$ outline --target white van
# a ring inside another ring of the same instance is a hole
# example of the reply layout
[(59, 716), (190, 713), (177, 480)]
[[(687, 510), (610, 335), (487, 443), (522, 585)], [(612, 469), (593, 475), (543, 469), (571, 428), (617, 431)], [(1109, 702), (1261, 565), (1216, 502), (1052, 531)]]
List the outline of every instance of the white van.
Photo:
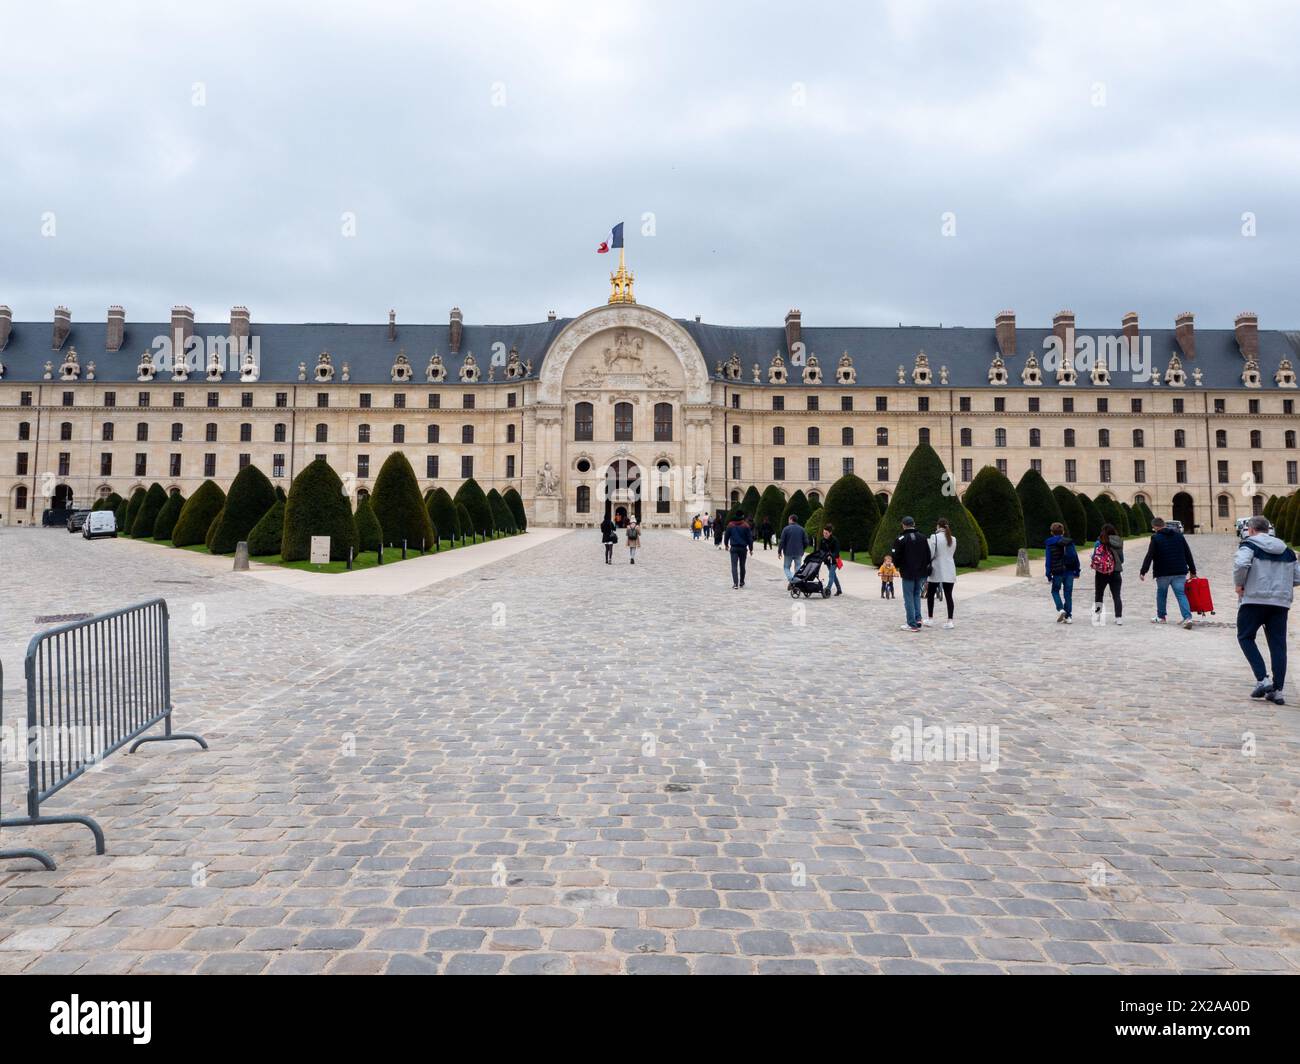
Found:
[(118, 534), (114, 510), (105, 509), (91, 512), (86, 518), (82, 532), (84, 538), (89, 539), (108, 537), (116, 538)]

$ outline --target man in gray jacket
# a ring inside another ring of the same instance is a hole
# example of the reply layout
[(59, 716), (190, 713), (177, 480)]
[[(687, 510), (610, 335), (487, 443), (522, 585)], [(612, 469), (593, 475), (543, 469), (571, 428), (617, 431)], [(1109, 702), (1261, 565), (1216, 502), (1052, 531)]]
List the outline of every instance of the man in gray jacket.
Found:
[[(1282, 692), (1286, 673), (1286, 639), (1288, 618), (1296, 584), (1300, 583), (1300, 562), (1284, 542), (1269, 533), (1269, 520), (1262, 516), (1255, 516), (1246, 521), (1245, 536), (1234, 558), (1233, 578), (1239, 601), (1237, 624), (1239, 643), (1253, 671), (1257, 684), (1250, 697), (1258, 699), (1263, 698), (1277, 705), (1285, 705)], [(1256, 634), (1263, 627), (1271, 659), (1272, 676), (1270, 680), (1256, 642)]]
[(797, 515), (792, 513), (789, 518), (787, 526), (782, 530), (778, 544), (778, 555), (783, 561), (783, 566), (787, 581), (791, 582), (803, 559), (805, 550), (808, 545), (808, 538), (805, 530), (798, 522)]

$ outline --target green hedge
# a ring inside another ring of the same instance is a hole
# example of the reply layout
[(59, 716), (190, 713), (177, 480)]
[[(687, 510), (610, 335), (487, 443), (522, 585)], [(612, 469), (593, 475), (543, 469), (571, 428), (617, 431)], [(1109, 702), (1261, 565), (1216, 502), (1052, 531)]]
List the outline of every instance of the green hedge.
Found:
[(434, 541), (434, 528), (424, 504), (413, 469), (402, 451), (394, 451), (385, 460), (375, 481), (370, 503), (387, 545), (399, 547), (405, 542), (411, 550), (432, 549)]
[(490, 510), (493, 518), (493, 525), (496, 530), (508, 534), (514, 534), (514, 526), (513, 517), (499, 492), (494, 488), (489, 491), (487, 496)]
[(977, 566), (981, 555), (981, 535), (972, 517), (952, 490), (950, 477), (938, 455), (930, 445), (922, 443), (915, 447), (902, 471), (888, 509), (876, 527), (871, 553), (876, 564), (880, 564), (902, 529), (901, 521), (904, 516), (914, 517), (918, 531), (927, 536), (934, 531), (938, 517), (946, 518), (957, 541), (956, 564), (963, 567)]
[(384, 542), (382, 528), (375, 514), (369, 496), (362, 496), (355, 511), (355, 519), (358, 541), (358, 550), (362, 552), (377, 552), (381, 550)]
[(472, 541), (476, 539), (477, 535), (474, 530), (474, 520), (465, 504), (457, 501), (453, 503), (456, 508), (458, 529), (462, 542), (468, 540)]
[(155, 481), (149, 488), (132, 524), (131, 532), (132, 538), (152, 538), (157, 519), (168, 498), (166, 491)]
[(430, 493), (427, 504), (427, 511), (437, 537), (441, 540), (455, 541), (460, 538), (459, 523), (455, 503), (446, 489), (439, 487)]
[(1117, 531), (1122, 537), (1125, 533), (1126, 523), (1123, 512), (1114, 498), (1101, 492), (1093, 501), (1103, 520), (1103, 521), (1114, 525)]
[[(1101, 512), (1091, 498), (1082, 493), (1078, 493), (1077, 497), (1085, 513), (1087, 528), (1085, 535), (1088, 541), (1095, 541), (1098, 537), (1104, 520)], [(1079, 538), (1074, 536), (1075, 540)]]
[(796, 516), (799, 524), (805, 526), (813, 510), (802, 490), (796, 490), (790, 497), (782, 511), (781, 518), (779, 524), (782, 529), (789, 522), (789, 518), (792, 514)]
[(273, 485), (256, 465), (250, 464), (240, 470), (232, 484), (219, 522), (211, 537), (210, 550), (215, 554), (232, 554), (236, 549), (238, 542), (246, 541), (252, 529), (277, 501)]
[(171, 540), (174, 527), (186, 500), (182, 494), (177, 491), (169, 495), (155, 522), (153, 533), (153, 538), (162, 541), (167, 541)]
[(128, 499), (120, 499), (114, 510), (115, 518), (115, 524), (119, 534), (124, 534), (124, 530), (126, 526), (129, 503)]
[(875, 529), (880, 517), (875, 497), (867, 483), (855, 474), (846, 474), (833, 484), (826, 495), (823, 524), (829, 522), (842, 551), (850, 556), (870, 551)]
[(1024, 515), (1018, 494), (1009, 479), (993, 465), (982, 467), (971, 482), (962, 498), (963, 503), (985, 535), (989, 553), (1006, 556), (1015, 556), (1026, 543)]
[(523, 501), (517, 490), (512, 487), (503, 492), (503, 498), (511, 513), (516, 531), (523, 532), (527, 530), (527, 517)]
[(762, 523), (763, 519), (767, 519), (773, 526), (775, 531), (779, 534), (782, 515), (786, 502), (785, 494), (777, 485), (771, 484), (762, 493), (756, 515), (756, 527)]
[(275, 502), (250, 531), (247, 537), (249, 556), (274, 556), (280, 553), (283, 536), (283, 526), (286, 501), (278, 497)]
[(1059, 504), (1043, 478), (1037, 471), (1031, 468), (1025, 472), (1016, 486), (1016, 492), (1021, 504), (1027, 547), (1041, 549), (1050, 533), (1050, 524), (1063, 520)]
[(213, 521), (225, 504), (225, 493), (214, 481), (206, 480), (183, 505), (175, 524), (171, 538), (174, 546), (183, 547), (204, 543)]
[(134, 529), (136, 519), (147, 495), (147, 490), (143, 488), (137, 488), (131, 495), (127, 505), (125, 526), (119, 528), (119, 532), (131, 536)]
[(1062, 522), (1065, 526), (1069, 536), (1077, 542), (1084, 542), (1087, 534), (1087, 520), (1086, 513), (1076, 493), (1061, 484), (1051, 490), (1059, 508)]
[(806, 534), (813, 545), (809, 550), (816, 550), (822, 541), (822, 531), (826, 522), (827, 511), (825, 507), (817, 507), (810, 516), (804, 527)]
[(351, 507), (340, 478), (324, 459), (317, 459), (310, 463), (294, 478), (286, 504), (283, 535), (280, 553), (284, 562), (309, 560), (312, 536), (326, 536), (330, 538), (330, 560), (346, 560), (358, 545), (357, 530)]
[(463, 533), (470, 531), (477, 535), (491, 534), (494, 529), (494, 521), (486, 495), (474, 479), (470, 478), (465, 481), (458, 490), (454, 498), (457, 503), (464, 506), (470, 520), (468, 529), (461, 528)]
[(209, 526), (204, 538), (204, 545), (210, 552), (215, 535), (220, 525), (225, 509), (224, 504), (222, 508), (213, 519)]

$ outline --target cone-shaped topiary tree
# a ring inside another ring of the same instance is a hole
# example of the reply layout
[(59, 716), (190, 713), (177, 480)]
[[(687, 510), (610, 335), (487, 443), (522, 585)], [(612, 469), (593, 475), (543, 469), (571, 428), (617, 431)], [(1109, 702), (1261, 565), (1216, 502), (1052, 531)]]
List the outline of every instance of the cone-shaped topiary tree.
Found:
[(350, 548), (355, 551), (357, 545), (357, 530), (351, 507), (340, 478), (324, 459), (317, 459), (310, 463), (294, 478), (286, 503), (281, 552), (283, 561), (309, 560), (312, 536), (328, 536), (330, 540), (330, 556), (332, 560), (347, 560)]
[(153, 538), (158, 541), (167, 542), (171, 540), (173, 529), (186, 500), (179, 491), (170, 494), (156, 519), (153, 532)]
[(374, 515), (382, 531), (386, 545), (400, 547), (404, 540), (410, 549), (427, 549), (432, 547), (434, 536), (433, 527), (419, 489), (417, 480), (408, 459), (402, 451), (394, 451), (385, 460), (375, 481), (371, 502)]
[(1286, 498), (1283, 505), (1279, 509), (1279, 520), (1275, 525), (1275, 534), (1285, 542), (1291, 543), (1300, 537), (1300, 492), (1296, 492)]
[(1120, 507), (1125, 519), (1125, 524), (1122, 534), (1127, 537), (1135, 534), (1137, 527), (1137, 517), (1131, 505), (1126, 502), (1120, 501)]
[(127, 518), (127, 514), (129, 507), (129, 500), (124, 498), (120, 498), (118, 503), (114, 510), (116, 526), (119, 534), (123, 533)]
[(463, 543), (466, 539), (473, 542), (477, 540), (477, 534), (474, 530), (474, 520), (464, 503), (453, 500), (457, 514), (457, 522), (460, 538)]
[(172, 541), (174, 546), (181, 547), (204, 543), (211, 524), (225, 503), (225, 493), (214, 481), (206, 480), (184, 503), (173, 528)]
[(1104, 493), (1100, 493), (1093, 501), (1102, 518), (1104, 523), (1112, 523), (1122, 537), (1124, 533), (1125, 522), (1123, 513), (1115, 499)]
[(1022, 476), (1016, 486), (1016, 491), (1021, 503), (1027, 546), (1033, 548), (1041, 548), (1050, 534), (1050, 527), (1053, 522), (1065, 522), (1058, 501), (1040, 474), (1031, 467)]
[(167, 501), (167, 492), (156, 482), (151, 484), (136, 514), (131, 530), (132, 538), (152, 538), (157, 518)]
[(204, 538), (204, 545), (210, 551), (215, 534), (220, 524), (225, 508), (223, 504), (222, 510), (218, 512), (209, 526)]
[(1087, 526), (1087, 516), (1078, 496), (1065, 486), (1059, 485), (1051, 490), (1058, 505), (1062, 522), (1065, 526), (1068, 535), (1078, 543), (1086, 540)]
[(499, 532), (505, 534), (514, 534), (513, 518), (500, 493), (494, 488), (489, 490), (487, 495), (490, 511), (492, 515), (494, 528)]
[(1085, 514), (1087, 529), (1085, 536), (1088, 541), (1095, 541), (1099, 534), (1101, 526), (1104, 522), (1101, 512), (1091, 498), (1083, 493), (1078, 493), (1077, 496)]
[(993, 465), (982, 467), (971, 482), (962, 498), (963, 503), (985, 535), (989, 552), (996, 555), (1015, 556), (1021, 547), (1026, 546), (1024, 516), (1019, 497), (1013, 483)]
[(802, 490), (796, 490), (790, 497), (782, 511), (778, 530), (788, 524), (789, 518), (792, 514), (796, 515), (799, 524), (805, 527), (812, 510)]
[(843, 476), (832, 485), (826, 495), (824, 524), (830, 523), (841, 550), (853, 557), (858, 553), (870, 553), (875, 528), (880, 518), (874, 495), (869, 486), (862, 478), (850, 473)]
[(363, 495), (358, 503), (355, 514), (355, 519), (358, 541), (358, 550), (362, 552), (377, 552), (382, 550), (384, 541), (382, 529), (373, 509), (370, 497)]
[(743, 495), (740, 506), (751, 520), (756, 517), (761, 501), (761, 494), (759, 490), (756, 486), (751, 486)]
[(277, 498), (275, 502), (248, 534), (247, 541), (250, 556), (277, 556), (280, 552), (283, 536), (284, 513), (286, 504), (284, 499)]
[(127, 506), (125, 527), (119, 528), (119, 532), (129, 536), (133, 533), (135, 521), (147, 495), (147, 490), (143, 488), (137, 488), (130, 496)]
[(913, 516), (918, 530), (925, 536), (934, 531), (938, 517), (947, 518), (956, 541), (956, 565), (964, 567), (978, 566), (981, 554), (980, 533), (967, 510), (951, 489), (951, 479), (938, 455), (929, 444), (921, 443), (915, 447), (902, 471), (888, 509), (876, 527), (871, 553), (876, 564), (880, 563), (901, 531), (902, 517)]
[(454, 497), (456, 502), (464, 506), (470, 517), (469, 529), (476, 535), (486, 535), (490, 537), (494, 529), (494, 521), (486, 495), (474, 479), (469, 477), (461, 486)]
[(805, 526), (805, 531), (812, 545), (809, 550), (816, 550), (821, 542), (823, 529), (826, 522), (826, 508), (819, 506), (811, 514)]
[(102, 500), (102, 509), (110, 510), (115, 512), (122, 501), (122, 496), (115, 492), (111, 492), (107, 497)]
[(1144, 502), (1137, 502), (1132, 505), (1138, 519), (1137, 526), (1132, 529), (1133, 534), (1140, 535), (1150, 534), (1154, 515), (1149, 506)]
[(240, 470), (232, 484), (219, 522), (211, 538), (209, 548), (213, 554), (232, 554), (236, 549), (238, 542), (246, 540), (252, 529), (276, 502), (274, 487), (257, 466), (250, 464)]
[(449, 493), (443, 488), (439, 487), (431, 493), (428, 500), (427, 509), (431, 522), (439, 539), (453, 541), (459, 538), (459, 523), (454, 502)]
[(768, 486), (762, 493), (756, 515), (756, 528), (766, 518), (772, 525), (778, 535), (782, 523), (781, 519), (786, 501), (784, 492), (777, 486), (773, 484)]
[(503, 498), (511, 513), (516, 531), (525, 532), (527, 528), (527, 518), (523, 501), (517, 490), (511, 486), (503, 494)]
[(971, 523), (977, 532), (979, 537), (981, 550), (980, 557), (981, 562), (989, 557), (989, 546), (987, 537), (982, 528), (968, 508), (966, 512)]

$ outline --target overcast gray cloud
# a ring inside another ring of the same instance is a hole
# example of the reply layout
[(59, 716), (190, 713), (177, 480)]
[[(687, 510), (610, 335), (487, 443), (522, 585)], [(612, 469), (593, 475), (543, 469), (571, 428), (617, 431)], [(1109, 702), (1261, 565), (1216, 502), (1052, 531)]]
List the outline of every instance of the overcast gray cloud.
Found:
[[(208, 321), (245, 302), (259, 321), (381, 321), (391, 305), (403, 321), (440, 321), (458, 303), (469, 321), (500, 323), (576, 314), (605, 299), (610, 258), (593, 252), (611, 222), (625, 220), (639, 300), (676, 315), (732, 324), (775, 324), (795, 305), (809, 324), (990, 324), (997, 310), (1012, 306), (1024, 324), (1047, 324), (1054, 309), (1072, 306), (1083, 325), (1114, 324), (1131, 308), (1153, 327), (1190, 308), (1202, 327), (1228, 327), (1236, 310), (1258, 310), (1262, 327), (1300, 327), (1297, 293), (1300, 12), (1290, 3), (1051, 4), (1045, 3), (695, 4), (626, 1), (616, 4), (40, 4), (7, 12), (0, 79), (0, 298), (21, 319), (45, 319), (59, 301), (87, 320), (120, 301), (133, 321), (163, 319), (172, 303), (190, 303)], [(343, 236), (345, 211), (355, 216), (355, 236)]]

